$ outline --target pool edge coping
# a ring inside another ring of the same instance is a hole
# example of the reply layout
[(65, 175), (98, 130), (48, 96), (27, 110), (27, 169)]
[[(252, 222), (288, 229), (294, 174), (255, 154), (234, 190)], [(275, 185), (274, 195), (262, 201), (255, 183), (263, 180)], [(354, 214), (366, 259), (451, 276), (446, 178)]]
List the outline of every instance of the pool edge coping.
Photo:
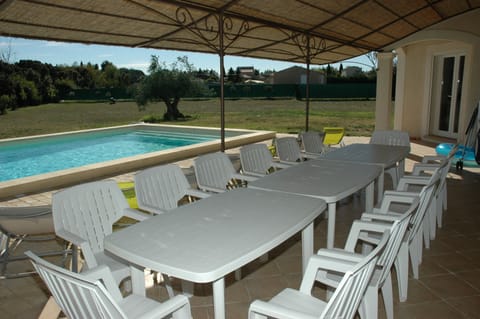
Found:
[[(62, 188), (82, 183), (112, 177), (121, 174), (132, 172), (149, 167), (179, 161), (220, 150), (220, 139), (181, 147), (170, 150), (165, 150), (94, 164), (48, 173), (6, 181), (0, 183), (0, 200), (5, 200)], [(142, 123), (110, 127), (40, 135), (0, 140), (1, 141), (19, 141), (44, 137), (64, 136), (73, 134), (95, 132), (105, 130), (128, 128), (133, 128), (141, 126), (152, 127), (163, 127), (179, 129), (206, 129), (217, 132), (220, 128), (175, 125), (167, 125)], [(249, 133), (237, 136), (225, 137), (225, 148), (230, 149), (243, 145), (272, 139), (276, 133), (272, 131), (257, 131), (242, 129), (229, 129), (225, 131)]]

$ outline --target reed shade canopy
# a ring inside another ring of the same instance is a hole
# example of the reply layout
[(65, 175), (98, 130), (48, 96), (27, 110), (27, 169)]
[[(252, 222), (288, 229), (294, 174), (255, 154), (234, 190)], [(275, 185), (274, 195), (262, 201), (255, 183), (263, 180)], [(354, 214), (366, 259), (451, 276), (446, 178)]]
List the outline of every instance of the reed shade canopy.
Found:
[(223, 74), (223, 56), (229, 55), (295, 62), (318, 65), (337, 62), (373, 51), (380, 51), (386, 46), (441, 21), (480, 7), (480, 0), (193, 0), (70, 0), (66, 1), (50, 0), (0, 0), (0, 34), (4, 36), (95, 44), (213, 53), (220, 55), (220, 69)]

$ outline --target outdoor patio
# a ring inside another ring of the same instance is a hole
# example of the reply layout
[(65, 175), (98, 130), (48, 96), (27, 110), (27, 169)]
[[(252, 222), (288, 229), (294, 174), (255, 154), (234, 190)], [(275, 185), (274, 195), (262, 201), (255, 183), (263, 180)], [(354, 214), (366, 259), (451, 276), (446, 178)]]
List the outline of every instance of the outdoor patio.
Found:
[[(448, 210), (444, 216), (444, 227), (437, 232), (437, 238), (431, 243), (432, 247), (428, 250), (424, 250), (424, 258), (420, 268), (420, 280), (410, 279), (407, 302), (399, 303), (395, 275), (394, 286), (395, 318), (480, 318), (480, 217), (478, 213), (480, 198), (476, 197), (480, 188), (480, 168), (466, 168), (458, 173), (453, 167), (448, 175)], [(242, 268), (243, 280), (235, 281), (232, 273), (226, 280), (226, 309), (228, 318), (247, 318), (247, 308), (254, 299), (269, 299), (286, 287), (298, 288), (301, 278), (301, 237), (297, 235), (272, 251), (267, 262), (255, 261)], [(49, 293), (42, 281), (36, 276), (15, 279), (0, 280), (0, 309), (1, 317), (10, 318), (36, 318), (47, 300)], [(352, 221), (360, 215), (364, 206), (362, 196), (354, 196), (338, 204), (337, 210), (335, 247), (343, 246)], [(195, 297), (190, 299), (194, 319), (213, 318), (212, 291), (210, 284), (195, 284)], [(406, 172), (425, 154), (434, 154), (434, 144), (413, 141), (412, 150), (406, 164)], [(21, 198), (0, 204), (13, 206), (50, 204), (51, 192), (34, 196)], [(322, 218), (315, 223), (315, 249), (326, 247), (326, 220)], [(29, 248), (35, 251), (40, 251), (58, 248), (61, 242), (51, 241), (47, 244), (29, 243), (23, 244), (19, 252)], [(159, 285), (148, 289), (148, 296), (162, 300), (166, 298), (165, 289)], [(17, 262), (9, 265), (9, 271), (33, 269), (28, 262)], [(182, 166), (192, 182), (194, 178), (189, 160), (177, 163)], [(345, 143), (368, 142), (368, 138), (360, 138), (346, 137)], [(132, 180), (132, 174), (116, 177), (120, 181)], [(319, 286), (315, 291), (320, 297), (324, 297), (324, 290)], [(238, 159), (238, 150), (232, 150), (227, 152)], [(378, 318), (385, 318), (384, 310), (380, 309)], [(179, 288), (179, 280), (174, 280), (175, 288)], [(389, 177), (385, 181), (389, 188)]]

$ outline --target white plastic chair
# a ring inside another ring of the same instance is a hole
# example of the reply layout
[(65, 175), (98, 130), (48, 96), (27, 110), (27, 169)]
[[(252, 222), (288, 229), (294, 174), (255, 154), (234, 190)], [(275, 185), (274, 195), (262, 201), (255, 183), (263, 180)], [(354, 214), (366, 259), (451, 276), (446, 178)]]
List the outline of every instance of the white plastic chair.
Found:
[(224, 192), (229, 189), (242, 186), (242, 183), (256, 180), (256, 177), (239, 174), (236, 171), (232, 163), (226, 154), (222, 152), (217, 152), (200, 156), (195, 159), (193, 163), (197, 184), (200, 190), (217, 193)]
[(135, 174), (134, 179), (134, 184), (137, 201), (140, 209), (156, 214), (162, 214), (174, 208), (178, 207), (178, 202), (182, 199), (187, 196), (190, 202), (195, 198), (207, 198), (209, 194), (192, 188), (179, 166), (172, 164), (167, 164), (146, 169)]
[(280, 162), (289, 163), (296, 163), (301, 162), (307, 159), (316, 158), (320, 157), (317, 155), (307, 154), (302, 152), (298, 143), (297, 138), (288, 136), (288, 137), (275, 138), (276, 149)]
[[(393, 296), (391, 276), (391, 270), (405, 236), (412, 214), (417, 209), (418, 203), (418, 199), (413, 201), (408, 210), (402, 216), (391, 218), (392, 224), (386, 223), (384, 219), (380, 222), (370, 219), (369, 221), (361, 220), (354, 221), (351, 227), (344, 249), (322, 249), (318, 251), (318, 255), (336, 258), (343, 259), (349, 262), (359, 260), (364, 256), (354, 251), (358, 243), (370, 245), (378, 243), (379, 237), (386, 229), (390, 230), (390, 234), (385, 248), (379, 258), (372, 278), (365, 293), (360, 310), (360, 314), (362, 318), (374, 319), (378, 318), (378, 293), (382, 293), (385, 308), (388, 319), (393, 319)], [(334, 287), (339, 282), (341, 278), (337, 273), (333, 274), (325, 272), (320, 272), (316, 280)]]
[[(454, 156), (459, 145), (455, 145), (447, 156), (434, 156), (428, 155), (423, 157), (421, 163), (415, 163), (411, 174), (418, 177), (427, 172), (431, 174), (438, 168), (440, 171), (440, 181), (435, 193), (435, 205), (436, 209), (432, 211), (430, 226), (431, 226), (431, 239), (435, 239), (435, 224), (440, 228), (442, 228), (443, 212), (447, 210), (447, 189), (446, 184), (448, 173), (452, 164)], [(436, 223), (432, 219), (436, 216)]]
[[(428, 230), (426, 230), (425, 222), (427, 219), (428, 210), (431, 209), (431, 202), (433, 201), (435, 189), (437, 187), (439, 178), (439, 171), (436, 171), (419, 193), (403, 191), (386, 191), (384, 200), (380, 209), (374, 209), (372, 213), (363, 213), (362, 219), (392, 222), (392, 216), (402, 216), (397, 212), (399, 208), (394, 206), (398, 203), (403, 203), (409, 205), (418, 199), (419, 203), (416, 211), (413, 215), (410, 221), (410, 225), (406, 236), (400, 247), (395, 263), (399, 293), (399, 298), (402, 302), (407, 300), (408, 292), (408, 287), (409, 259), (411, 263), (412, 272), (415, 279), (419, 279), (419, 266), (422, 262), (423, 248), (423, 244), (428, 236)], [(403, 187), (409, 183), (425, 183), (425, 180), (415, 182), (415, 178), (403, 177), (399, 182), (399, 187)]]
[(72, 272), (54, 265), (42, 259), (29, 251), (25, 253), (30, 259), (33, 265), (49, 289), (58, 305), (68, 318), (77, 319), (94, 318), (99, 319), (109, 318), (113, 319), (122, 318), (168, 318), (172, 315), (179, 319), (191, 319), (191, 314), (189, 299), (182, 295), (178, 295), (162, 303), (145, 297), (133, 294), (123, 298), (116, 284), (108, 267), (104, 266), (99, 266), (81, 274)]
[(310, 154), (318, 156), (323, 153), (327, 150), (327, 147), (323, 144), (323, 140), (325, 133), (318, 132), (312, 131), (307, 131), (309, 132), (304, 132), (300, 133), (300, 137), (302, 141), (303, 149), (306, 154)]
[[(383, 131), (379, 130), (373, 132), (370, 140), (370, 144), (375, 144), (397, 146), (406, 146), (410, 147), (410, 140), (408, 132), (402, 131), (389, 130)], [(405, 160), (402, 160), (393, 167), (386, 168), (385, 172), (389, 174), (392, 179), (392, 183), (394, 188), (396, 187), (399, 179), (403, 176), (405, 164)]]
[(117, 284), (130, 275), (129, 266), (116, 258), (105, 254), (103, 238), (113, 232), (112, 226), (124, 215), (137, 220), (145, 220), (149, 216), (131, 208), (115, 182), (110, 180), (103, 180), (74, 186), (55, 193), (52, 197), (52, 207), (55, 232), (58, 236), (70, 242), (81, 249), (87, 269), (95, 268), (100, 265), (107, 265), (111, 270)]
[(274, 161), (273, 157), (266, 144), (258, 143), (260, 144), (252, 144), (246, 145), (241, 147), (239, 152), (240, 154), (241, 169), (243, 174), (255, 176), (260, 177), (264, 176), (270, 172), (271, 170), (276, 171), (277, 169), (288, 168), (290, 165)]
[[(333, 318), (352, 319), (356, 313), (358, 308), (376, 265), (378, 257), (384, 248), (390, 232), (387, 230), (379, 244), (371, 253), (357, 262), (353, 262), (349, 265), (342, 263), (340, 259), (315, 255), (310, 258), (305, 271), (299, 290), (288, 288), (284, 290), (267, 302), (256, 300), (250, 305), (249, 312), (249, 319), (264, 318), (313, 319), (313, 318), (328, 319)], [(328, 303), (311, 295), (311, 293), (318, 271), (340, 271), (345, 273)]]

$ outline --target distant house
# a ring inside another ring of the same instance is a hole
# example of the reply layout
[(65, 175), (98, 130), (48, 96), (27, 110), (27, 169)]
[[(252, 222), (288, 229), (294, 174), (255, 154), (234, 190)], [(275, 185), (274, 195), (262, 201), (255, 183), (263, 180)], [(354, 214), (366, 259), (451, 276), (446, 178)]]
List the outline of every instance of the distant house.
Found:
[(343, 77), (349, 78), (352, 77), (357, 77), (363, 75), (363, 72), (361, 68), (356, 66), (350, 66), (346, 67), (342, 70), (341, 75)]
[(237, 72), (239, 75), (241, 81), (245, 81), (251, 79), (253, 79), (255, 76), (255, 70), (253, 66), (245, 66), (243, 67), (237, 67)]
[[(270, 80), (272, 84), (307, 84), (307, 69), (302, 67), (294, 66), (274, 73)], [(322, 72), (310, 70), (310, 84), (326, 84), (326, 77)]]

